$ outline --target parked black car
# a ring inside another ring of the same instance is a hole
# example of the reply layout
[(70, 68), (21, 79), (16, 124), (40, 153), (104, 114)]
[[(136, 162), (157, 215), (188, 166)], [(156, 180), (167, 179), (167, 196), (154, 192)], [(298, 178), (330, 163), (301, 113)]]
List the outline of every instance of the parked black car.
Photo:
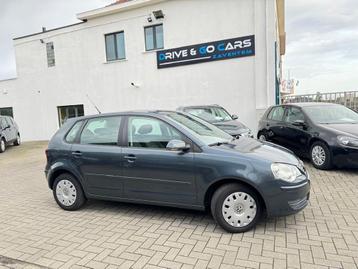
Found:
[(329, 169), (333, 166), (342, 167), (358, 168), (358, 113), (342, 105), (327, 103), (296, 103), (288, 105), (274, 106), (266, 111), (259, 123), (258, 139), (262, 140), (266, 140), (283, 146), (291, 150), (300, 156), (310, 158), (315, 167), (321, 169)]
[(304, 208), (308, 202), (310, 187), (308, 175), (301, 161), (287, 150), (279, 146), (272, 146), (254, 139), (243, 137), (236, 139), (213, 125), (189, 114), (170, 111), (154, 111), (105, 114), (69, 119), (52, 138), (47, 149), (47, 163), (45, 171), (50, 188), (58, 205), (66, 210), (74, 210), (80, 208), (88, 198), (92, 198), (188, 208), (201, 210), (210, 209), (216, 221), (226, 230), (232, 232), (242, 232), (251, 228), (256, 224), (263, 212), (270, 216), (293, 214)]
[(179, 107), (176, 111), (182, 111), (191, 114), (200, 118), (214, 125), (235, 137), (238, 136), (254, 137), (250, 129), (242, 123), (237, 120), (239, 116), (229, 114), (227, 110), (222, 107), (218, 105), (207, 105), (205, 106), (195, 106)]
[(21, 142), (20, 137), (19, 129), (12, 117), (8, 116), (0, 116), (0, 153), (3, 153), (8, 145), (12, 144), (16, 146), (20, 145)]

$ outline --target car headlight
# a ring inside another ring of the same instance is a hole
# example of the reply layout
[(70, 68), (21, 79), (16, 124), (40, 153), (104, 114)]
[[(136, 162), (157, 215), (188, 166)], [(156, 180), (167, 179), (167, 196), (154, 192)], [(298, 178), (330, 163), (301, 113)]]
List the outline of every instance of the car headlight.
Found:
[(337, 139), (339, 144), (343, 145), (341, 146), (354, 147), (358, 147), (358, 138), (351, 137), (347, 136), (338, 136)]
[(294, 165), (287, 164), (281, 163), (272, 163), (271, 165), (271, 169), (273, 174), (276, 179), (280, 179), (288, 182), (292, 182), (301, 175), (302, 175), (301, 171)]

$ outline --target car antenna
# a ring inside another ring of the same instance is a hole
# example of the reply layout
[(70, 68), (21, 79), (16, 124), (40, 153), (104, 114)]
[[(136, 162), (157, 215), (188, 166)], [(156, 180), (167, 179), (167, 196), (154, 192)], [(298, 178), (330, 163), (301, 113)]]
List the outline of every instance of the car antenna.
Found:
[(100, 115), (101, 113), (101, 112), (95, 104), (90, 98), (88, 94), (86, 94), (86, 96), (90, 102), (98, 112)]

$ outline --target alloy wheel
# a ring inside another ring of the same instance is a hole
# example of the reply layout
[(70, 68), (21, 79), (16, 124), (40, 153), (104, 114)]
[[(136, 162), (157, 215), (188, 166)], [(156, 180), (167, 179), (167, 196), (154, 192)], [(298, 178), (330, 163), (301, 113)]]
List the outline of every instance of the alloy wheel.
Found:
[(324, 148), (319, 145), (317, 145), (313, 147), (312, 152), (312, 160), (317, 166), (321, 166), (325, 163), (326, 159), (326, 154)]
[(266, 141), (267, 140), (265, 135), (263, 134), (262, 133), (259, 137), (259, 140), (262, 141)]
[(257, 211), (257, 207), (256, 202), (254, 198), (248, 194), (244, 192), (236, 192), (229, 195), (224, 201), (222, 208), (222, 213), (225, 220), (228, 224), (234, 227), (244, 227), (250, 224), (254, 219), (256, 215)]
[(56, 187), (56, 195), (58, 200), (62, 205), (66, 206), (70, 206), (74, 204), (76, 200), (77, 196), (77, 193), (76, 188), (73, 184), (73, 183), (68, 180), (64, 180), (66, 179), (59, 181)]

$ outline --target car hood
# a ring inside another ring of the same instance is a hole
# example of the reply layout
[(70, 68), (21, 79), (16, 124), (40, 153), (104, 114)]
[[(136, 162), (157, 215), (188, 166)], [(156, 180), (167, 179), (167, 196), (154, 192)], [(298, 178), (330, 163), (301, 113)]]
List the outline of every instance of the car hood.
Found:
[(235, 140), (228, 144), (222, 144), (218, 146), (214, 146), (217, 150), (224, 151), (230, 154), (237, 154), (244, 155), (250, 158), (259, 159), (263, 159), (270, 162), (277, 162), (293, 164), (293, 165), (300, 166), (300, 162), (298, 158), (289, 150), (283, 147), (267, 142), (262, 142), (258, 140), (244, 137), (239, 137), (241, 138)]
[(353, 136), (358, 138), (358, 124), (354, 123), (356, 124), (320, 124), (320, 126), (325, 128), (338, 134), (345, 135)]
[(248, 130), (250, 129), (240, 122), (236, 120), (231, 120), (229, 121), (223, 121), (211, 123), (214, 125), (222, 130), (223, 130), (231, 135), (235, 135), (245, 133), (251, 130)]

